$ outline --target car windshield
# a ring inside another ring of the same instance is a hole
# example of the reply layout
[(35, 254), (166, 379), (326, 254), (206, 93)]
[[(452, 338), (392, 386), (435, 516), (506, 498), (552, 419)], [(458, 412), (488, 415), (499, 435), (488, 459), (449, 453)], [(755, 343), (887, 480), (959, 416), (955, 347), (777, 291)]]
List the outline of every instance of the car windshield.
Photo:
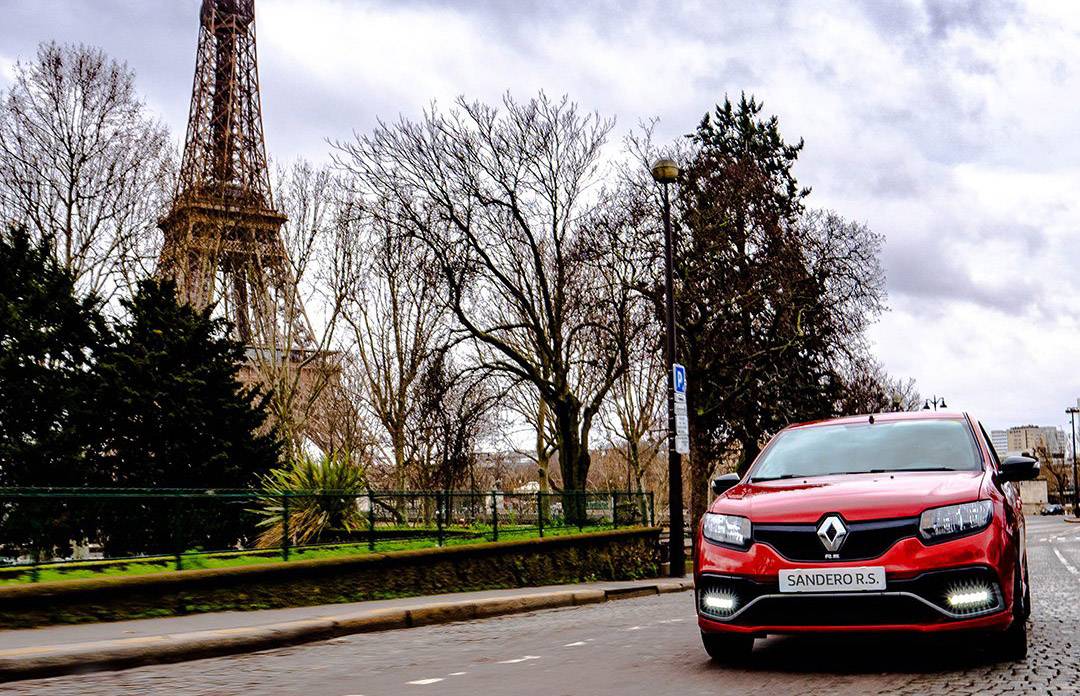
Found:
[(966, 424), (962, 420), (928, 419), (869, 423), (824, 425), (783, 431), (768, 447), (751, 473), (751, 480), (756, 481), (855, 473), (911, 471), (976, 471), (982, 468), (972, 435)]

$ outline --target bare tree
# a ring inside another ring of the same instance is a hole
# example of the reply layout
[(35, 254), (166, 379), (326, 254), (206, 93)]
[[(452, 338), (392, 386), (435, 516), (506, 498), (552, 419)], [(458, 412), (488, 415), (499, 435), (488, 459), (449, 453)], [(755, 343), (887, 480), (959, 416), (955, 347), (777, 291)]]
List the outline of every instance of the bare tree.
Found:
[(136, 92), (133, 72), (95, 47), (42, 43), (33, 61), (16, 63), (13, 83), (0, 100), (0, 215), (26, 226), (36, 237), (50, 239), (60, 262), (74, 274), (79, 288), (108, 298), (129, 293), (136, 280), (149, 274), (157, 255), (156, 221), (170, 198), (173, 160), (167, 129), (149, 114)]
[(539, 483), (541, 492), (547, 492), (552, 489), (558, 490), (562, 488), (558, 472), (551, 469), (551, 464), (558, 454), (554, 423), (547, 403), (540, 395), (532, 383), (520, 379), (512, 380), (501, 380), (504, 397), (501, 402), (502, 409), (512, 422), (519, 426), (523, 425), (533, 436), (524, 447), (521, 430), (506, 432), (504, 438), (510, 449), (535, 463), (535, 480)]
[(256, 350), (251, 353), (258, 380), (271, 388), (271, 403), (276, 423), (291, 445), (295, 457), (307, 439), (328, 452), (337, 437), (332, 431), (331, 420), (340, 420), (347, 400), (345, 393), (334, 393), (341, 388), (342, 357), (336, 349), (346, 297), (350, 260), (343, 255), (337, 232), (345, 223), (340, 185), (329, 167), (317, 167), (302, 159), (278, 170), (276, 186), (280, 206), (288, 218), (281, 231), (288, 266), (282, 271), (268, 268), (259, 260), (260, 272), (283, 272), (287, 277), (265, 290), (273, 296), (264, 305), (278, 308), (277, 313), (262, 325), (260, 340), (274, 349)]
[(894, 378), (888, 374), (882, 365), (868, 356), (857, 356), (841, 374), (842, 388), (836, 409), (837, 415), (853, 415), (895, 411), (907, 411), (916, 410), (922, 405), (922, 399), (913, 379)]
[(1066, 491), (1071, 490), (1071, 465), (1066, 465), (1064, 453), (1052, 453), (1042, 438), (1030, 454), (1040, 461), (1041, 475), (1048, 483), (1048, 495), (1059, 502), (1064, 504)]
[[(543, 95), (522, 104), (506, 96), (501, 109), (459, 99), (448, 113), (433, 107), (419, 123), (404, 120), (393, 126), (381, 124), (373, 134), (337, 146), (336, 161), (356, 174), (369, 199), (393, 200), (403, 213), (386, 221), (430, 248), (441, 270), (450, 309), (461, 333), (479, 343), (484, 366), (506, 376), (533, 384), (550, 409), (555, 424), (563, 486), (570, 491), (584, 489), (589, 468), (589, 435), (606, 395), (626, 366), (625, 341), (629, 290), (609, 283), (591, 233), (598, 192), (590, 189), (597, 181), (601, 151), (612, 124), (594, 114), (584, 115), (567, 99), (553, 101)], [(572, 496), (563, 505), (571, 522), (584, 513)]]
[(414, 460), (409, 430), (420, 403), (417, 392), (428, 360), (446, 345), (445, 302), (440, 296), (438, 271), (434, 261), (435, 252), (413, 239), (399, 235), (392, 204), (384, 203), (365, 209), (356, 205), (351, 208), (348, 224), (340, 227), (336, 244), (342, 254), (347, 301), (342, 314), (350, 334), (348, 344), (363, 391), (366, 406), (383, 433), (384, 464), (390, 475), (392, 487), (404, 490), (410, 481), (409, 463)]
[(493, 380), (481, 370), (462, 369), (447, 348), (433, 353), (426, 362), (415, 395), (419, 407), (413, 411), (408, 434), (414, 459), (415, 485), (421, 489), (453, 490), (467, 487), (477, 491), (475, 472), (478, 445), (481, 440), (492, 435), (495, 423), (494, 416), (500, 395), (494, 388)]
[(652, 336), (643, 332), (633, 349), (628, 369), (617, 381), (612, 391), (603, 420), (612, 437), (612, 443), (624, 460), (626, 467), (625, 489), (642, 492), (649, 468), (656, 463), (661, 450), (666, 445), (667, 429), (665, 401), (666, 373), (658, 350), (651, 340)]

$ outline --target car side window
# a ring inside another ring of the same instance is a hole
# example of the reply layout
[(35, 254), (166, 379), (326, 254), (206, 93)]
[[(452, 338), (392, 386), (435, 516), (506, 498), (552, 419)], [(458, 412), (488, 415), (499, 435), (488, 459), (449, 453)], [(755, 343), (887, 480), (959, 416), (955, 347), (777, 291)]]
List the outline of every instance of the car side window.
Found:
[(1000, 460), (991, 440), (981, 422), (979, 422), (979, 428), (996, 469), (1000, 469)]

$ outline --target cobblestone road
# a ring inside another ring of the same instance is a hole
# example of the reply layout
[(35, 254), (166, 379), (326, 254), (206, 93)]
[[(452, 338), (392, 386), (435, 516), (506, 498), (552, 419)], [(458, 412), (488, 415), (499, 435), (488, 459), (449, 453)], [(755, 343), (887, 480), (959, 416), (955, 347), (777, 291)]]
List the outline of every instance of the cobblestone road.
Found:
[(1028, 527), (1029, 561), (1033, 578), (1033, 608), (1030, 655), (1024, 663), (997, 663), (978, 641), (960, 637), (939, 641), (911, 638), (840, 638), (778, 637), (758, 642), (751, 662), (740, 670), (711, 665), (700, 648), (689, 592), (474, 622), (342, 638), (320, 643), (241, 656), (13, 684), (0, 689), (0, 694), (293, 694), (309, 696), (467, 695), (518, 696), (665, 694), (832, 694), (836, 693), (959, 694), (987, 693), (1080, 694), (1080, 525), (1067, 524), (1059, 518), (1030, 518)]

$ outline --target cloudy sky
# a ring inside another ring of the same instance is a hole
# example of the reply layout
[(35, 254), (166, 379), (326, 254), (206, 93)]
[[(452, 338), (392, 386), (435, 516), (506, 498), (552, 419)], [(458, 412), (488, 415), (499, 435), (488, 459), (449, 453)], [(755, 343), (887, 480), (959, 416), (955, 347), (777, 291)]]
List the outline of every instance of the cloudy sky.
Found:
[[(950, 407), (972, 410), (994, 429), (1022, 423), (1065, 424), (1063, 409), (1080, 395), (1080, 323), (1077, 318), (1080, 210), (1080, 5), (1070, 1), (1031, 4), (978, 0), (943, 2), (673, 2), (521, 0), (466, 1), (418, 0), (257, 0), (261, 82), (268, 146), (275, 159), (327, 159), (326, 141), (369, 130), (377, 120), (415, 115), (432, 100), (445, 102), (460, 94), (493, 102), (504, 92), (568, 94), (584, 106), (615, 117), (622, 133), (647, 117), (659, 117), (664, 139), (686, 134), (725, 93), (752, 92), (777, 116), (788, 139), (806, 138), (797, 174), (813, 190), (812, 203), (864, 222), (887, 237), (885, 256), (891, 309), (871, 331), (876, 351), (893, 374), (914, 377), (925, 395), (944, 395)], [(186, 122), (200, 0), (0, 0), (0, 89), (9, 78), (14, 62), (45, 40), (94, 44), (133, 67), (145, 99), (179, 135)]]

